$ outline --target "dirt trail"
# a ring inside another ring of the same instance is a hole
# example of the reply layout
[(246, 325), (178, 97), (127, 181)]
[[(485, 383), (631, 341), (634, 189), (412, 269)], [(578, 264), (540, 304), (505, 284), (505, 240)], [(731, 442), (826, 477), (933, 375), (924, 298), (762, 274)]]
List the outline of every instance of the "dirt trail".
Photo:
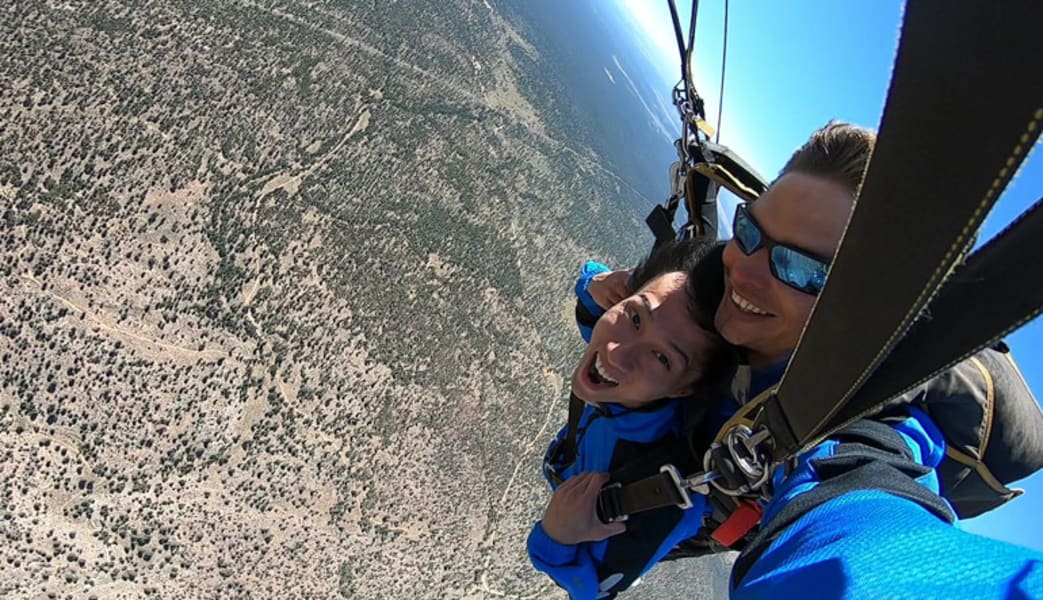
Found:
[(173, 360), (182, 359), (192, 359), (215, 360), (225, 355), (226, 351), (222, 349), (213, 349), (195, 350), (138, 334), (131, 331), (110, 320), (90, 311), (86, 308), (53, 291), (44, 290), (42, 282), (31, 275), (26, 274), (20, 276), (28, 288), (35, 290), (48, 296), (76, 312), (84, 314), (84, 319), (93, 322), (99, 329), (111, 332), (134, 341), (153, 346), (162, 350)]
[(307, 168), (295, 175), (280, 174), (269, 180), (258, 194), (258, 198), (262, 198), (278, 189), (282, 189), (291, 197), (296, 195), (303, 180), (325, 166), (339, 154), (345, 145), (353, 136), (367, 128), (370, 122), (371, 114), (369, 108), (363, 108), (359, 114), (357, 119), (352, 127), (336, 146)]

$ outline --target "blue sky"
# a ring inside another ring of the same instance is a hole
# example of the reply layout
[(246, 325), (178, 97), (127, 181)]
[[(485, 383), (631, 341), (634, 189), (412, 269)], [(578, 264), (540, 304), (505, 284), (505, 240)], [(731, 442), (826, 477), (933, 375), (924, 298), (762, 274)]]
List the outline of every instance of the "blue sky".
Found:
[[(903, 3), (896, 0), (875, 0), (871, 2), (836, 2), (828, 0), (802, 0), (783, 3), (759, 2), (731, 2), (723, 116), (716, 124), (722, 45), (723, 1), (702, 1), (700, 8), (694, 65), (697, 87), (707, 103), (707, 117), (721, 129), (721, 142), (737, 151), (769, 180), (775, 176), (792, 151), (804, 141), (810, 132), (834, 118), (876, 128), (879, 124), (899, 36)], [(645, 55), (662, 79), (665, 93), (679, 80), (680, 65), (666, 1), (615, 0)], [(1002, 508), (962, 523), (970, 531), (1043, 551), (1043, 522), (1036, 509), (1043, 506), (1043, 472), (1015, 484), (1027, 493)], [(988, 240), (1043, 194), (1043, 157), (1037, 146), (986, 222), (980, 240)], [(1007, 338), (1030, 386), (1039, 398), (1043, 391), (1043, 324), (1039, 318)], [(677, 0), (686, 32), (690, 1)], [(987, 113), (987, 96), (982, 97), (982, 110)]]

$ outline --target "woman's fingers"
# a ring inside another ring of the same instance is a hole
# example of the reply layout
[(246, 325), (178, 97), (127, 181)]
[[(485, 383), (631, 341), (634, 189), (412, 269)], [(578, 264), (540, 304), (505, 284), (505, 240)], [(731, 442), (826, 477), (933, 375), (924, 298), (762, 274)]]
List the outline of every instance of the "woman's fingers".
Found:
[(625, 531), (625, 525), (621, 523), (602, 523), (598, 517), (596, 507), (600, 490), (609, 479), (608, 473), (587, 472), (574, 476), (565, 481), (555, 492), (545, 512), (543, 520), (543, 528), (550, 537), (564, 544), (573, 544), (589, 541), (598, 541)]

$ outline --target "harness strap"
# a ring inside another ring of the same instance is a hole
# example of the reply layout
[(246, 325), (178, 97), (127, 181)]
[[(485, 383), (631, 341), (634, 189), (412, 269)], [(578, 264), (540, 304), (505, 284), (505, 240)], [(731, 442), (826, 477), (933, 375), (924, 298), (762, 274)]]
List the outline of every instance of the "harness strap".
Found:
[[(711, 163), (720, 169), (721, 173), (728, 175), (717, 181), (739, 196), (751, 201), (767, 190), (768, 183), (756, 170), (731, 149), (723, 145), (707, 141), (702, 144), (705, 151), (711, 153), (713, 160), (706, 160), (700, 162)], [(747, 193), (750, 197), (743, 196)]]
[(1043, 307), (1043, 200), (1040, 200), (996, 237), (972, 255), (953, 275), (919, 320), (866, 383), (835, 416), (827, 428), (851, 419), (885, 399), (893, 397), (924, 382), (943, 370), (985, 348), (1039, 314)]
[(686, 205), (689, 215), (689, 221), (685, 228), (688, 232), (683, 238), (702, 238), (717, 239), (717, 184), (697, 170), (698, 164), (696, 169), (689, 170), (686, 177), (684, 186)]
[(761, 193), (748, 187), (725, 167), (719, 164), (700, 163), (694, 166), (694, 171), (710, 179), (719, 185), (725, 187), (746, 201), (754, 201)]
[(577, 440), (580, 421), (584, 411), (585, 403), (574, 394), (570, 393), (569, 409), (566, 436), (555, 446), (549, 452), (544, 461), (543, 469), (545, 477), (556, 485), (560, 485), (564, 480), (561, 473), (576, 461), (578, 453), (578, 445)]
[(570, 392), (570, 396), (568, 416), (567, 434), (565, 440), (565, 448), (563, 451), (569, 458), (568, 463), (571, 464), (575, 459), (578, 451), (577, 438), (579, 425), (584, 409), (585, 403), (573, 393)]
[(624, 520), (631, 514), (669, 506), (676, 506), (682, 509), (690, 508), (692, 504), (686, 492), (680, 485), (680, 474), (672, 465), (666, 465), (658, 474), (644, 478), (626, 485), (619, 483), (611, 484), (603, 489), (598, 498), (598, 516), (604, 523)]
[[(1043, 39), (1037, 28), (1043, 17), (1043, 2), (1015, 2), (1001, 10), (972, 0), (958, 0), (942, 3), (914, 0), (907, 4), (897, 59), (876, 147), (828, 279), (774, 397), (760, 416), (747, 410), (746, 417), (785, 422), (772, 448), (773, 460), (782, 460), (819, 441), (844, 421), (835, 418), (920, 315), (974, 239), (975, 232), (1027, 154), (1043, 125), (1043, 78), (1024, 76), (1029, 62), (1042, 69)], [(989, 90), (990, 127), (976, 130), (970, 141), (961, 123), (980, 109), (980, 91)], [(978, 318), (981, 306), (953, 306)], [(989, 311), (1003, 315), (990, 295)]]
[(645, 219), (646, 223), (653, 234), (655, 238), (654, 246), (657, 247), (663, 243), (671, 241), (675, 239), (676, 235), (673, 229), (673, 222), (676, 212), (677, 202), (669, 204), (665, 207), (662, 205), (656, 205)]

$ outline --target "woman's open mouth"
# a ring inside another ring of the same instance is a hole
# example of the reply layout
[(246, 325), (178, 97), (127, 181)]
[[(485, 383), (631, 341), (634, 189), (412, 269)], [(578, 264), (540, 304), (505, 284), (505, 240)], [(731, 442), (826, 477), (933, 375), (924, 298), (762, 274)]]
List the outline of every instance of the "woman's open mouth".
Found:
[(614, 387), (618, 385), (618, 382), (610, 377), (606, 374), (604, 366), (601, 361), (600, 356), (596, 352), (586, 371), (588, 382), (594, 387)]

